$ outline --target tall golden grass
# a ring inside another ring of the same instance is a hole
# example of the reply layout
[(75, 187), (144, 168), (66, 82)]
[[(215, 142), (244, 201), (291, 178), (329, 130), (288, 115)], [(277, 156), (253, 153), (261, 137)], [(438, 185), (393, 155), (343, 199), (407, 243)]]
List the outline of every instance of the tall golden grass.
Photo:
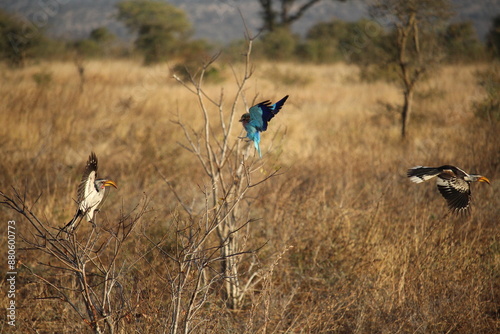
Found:
[[(248, 218), (261, 218), (251, 224), (249, 245), (255, 248), (265, 244), (257, 254), (259, 266), (270, 269), (263, 284), (245, 300), (245, 306), (237, 312), (226, 309), (216, 290), (199, 315), (198, 333), (493, 333), (500, 331), (500, 182), (500, 125), (477, 118), (471, 105), (486, 96), (476, 81), (477, 71), (488, 65), (446, 66), (419, 85), (407, 140), (401, 140), (397, 107), (403, 99), (397, 85), (383, 82), (361, 83), (358, 68), (347, 64), (321, 65), (264, 62), (255, 64), (255, 72), (244, 93), (248, 105), (268, 99), (275, 101), (288, 94), (290, 98), (262, 136), (262, 149), (265, 154), (262, 174), (279, 167), (285, 172), (267, 181), (251, 193), (255, 199)], [(94, 150), (100, 159), (100, 174), (118, 182), (119, 189), (110, 191), (100, 214), (110, 220), (134, 208), (146, 194), (150, 202), (140, 228), (168, 235), (178, 208), (177, 201), (161, 176), (167, 177), (183, 199), (204, 205), (200, 188), (207, 182), (194, 156), (178, 145), (185, 142), (181, 129), (171, 121), (179, 118), (195, 130), (203, 124), (196, 98), (173, 79), (168, 65), (145, 67), (133, 61), (112, 61), (85, 62), (85, 81), (82, 89), (76, 66), (68, 62), (43, 62), (16, 71), (2, 66), (0, 116), (1, 190), (8, 192), (11, 186), (26, 192), (32, 203), (39, 197), (32, 209), (41, 219), (61, 227), (74, 215), (76, 190), (87, 155)], [(159, 257), (141, 261), (145, 248), (139, 230), (125, 256), (138, 263), (123, 288), (143, 287), (136, 300), (140, 318), (123, 323), (123, 333), (161, 331), (168, 320), (168, 291), (156, 275)], [(89, 328), (61, 301), (37, 299), (48, 295), (45, 286), (21, 269), (18, 285), (18, 330), (25, 332), (82, 332)], [(417, 165), (437, 166), (448, 163), (487, 176), (492, 184), (472, 184), (473, 206), (470, 217), (451, 216), (434, 183), (412, 185), (405, 176), (407, 168)], [(230, 66), (223, 67), (224, 82), (204, 85), (210, 96), (232, 96), (236, 90)], [(22, 218), (1, 206), (2, 232), (9, 219), (17, 219), (22, 233)], [(33, 253), (23, 252), (19, 255), (23, 265), (41, 270)], [(37, 83), (32, 75), (45, 72), (51, 79)], [(233, 139), (243, 136), (239, 125)], [(5, 246), (6, 231), (0, 238)]]

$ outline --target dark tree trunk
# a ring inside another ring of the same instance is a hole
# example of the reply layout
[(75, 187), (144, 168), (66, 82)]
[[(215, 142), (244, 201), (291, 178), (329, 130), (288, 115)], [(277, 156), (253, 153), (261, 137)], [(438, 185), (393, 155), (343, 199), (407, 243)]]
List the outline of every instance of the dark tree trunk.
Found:
[(404, 94), (404, 103), (402, 111), (402, 124), (401, 133), (403, 140), (406, 136), (407, 130), (407, 126), (409, 122), (410, 117), (412, 108), (413, 94), (413, 87), (410, 87)]
[(401, 112), (401, 133), (403, 140), (406, 136), (412, 107), (413, 96), (415, 84), (419, 79), (420, 75), (423, 71), (423, 67), (420, 67), (420, 63), (415, 69), (415, 65), (410, 65), (410, 60), (407, 54), (408, 40), (413, 36), (412, 40), (418, 57), (419, 57), (420, 50), (418, 36), (418, 26), (416, 20), (416, 13), (412, 12), (408, 17), (408, 19), (404, 24), (397, 27), (398, 35), (398, 49), (399, 57), (398, 61), (401, 72), (402, 81), (404, 86), (404, 103)]

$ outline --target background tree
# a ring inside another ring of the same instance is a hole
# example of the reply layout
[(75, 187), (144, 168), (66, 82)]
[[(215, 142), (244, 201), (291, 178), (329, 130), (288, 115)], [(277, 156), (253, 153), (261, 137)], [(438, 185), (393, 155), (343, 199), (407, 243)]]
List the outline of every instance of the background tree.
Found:
[(275, 30), (264, 35), (258, 45), (263, 53), (267, 59), (270, 59), (282, 61), (289, 60), (295, 55), (296, 48), (298, 43), (299, 37), (288, 30), (283, 28), (280, 28)]
[(478, 84), (483, 92), (485, 93), (482, 99), (473, 103), (473, 107), (476, 116), (487, 121), (492, 124), (498, 124), (500, 121), (500, 66), (495, 61), (485, 69), (476, 73)]
[(191, 25), (187, 18), (185, 12), (165, 2), (141, 0), (139, 1), (124, 1), (117, 4), (118, 10), (118, 19), (124, 23), (130, 30), (138, 35), (135, 44), (136, 49), (144, 53), (146, 64), (158, 62), (166, 59), (177, 54), (184, 42), (191, 34)]
[(392, 61), (398, 65), (401, 81), (403, 88), (404, 101), (401, 113), (401, 134), (404, 139), (407, 133), (407, 126), (411, 115), (413, 99), (416, 84), (421, 80), (423, 75), (431, 65), (436, 65), (440, 58), (441, 48), (437, 34), (451, 14), (451, 5), (449, 0), (378, 0), (370, 9), (373, 16), (386, 22), (393, 26), (395, 31), (394, 37), (396, 41), (395, 46), (397, 55)]
[(487, 38), (487, 48), (490, 53), (494, 56), (496, 57), (500, 57), (500, 15), (497, 16), (492, 19), (492, 25), (488, 33)]
[(2, 10), (0, 10), (0, 59), (6, 60), (11, 64), (19, 66), (23, 65), (26, 59), (34, 57), (38, 55), (40, 50), (44, 44), (48, 42), (39, 28), (27, 22), (23, 22), (21, 19)]
[(108, 56), (112, 53), (111, 43), (116, 40), (116, 36), (112, 33), (105, 27), (98, 27), (100, 28), (93, 29), (90, 33), (89, 38), (83, 39), (75, 42), (74, 46), (76, 50), (80, 56), (91, 57)]
[[(263, 21), (263, 25), (262, 29), (265, 31), (271, 32), (278, 28), (283, 28), (289, 31), (291, 24), (292, 24), (303, 16), (308, 9), (322, 1), (323, 0), (309, 0), (305, 1), (287, 0), (259, 0), (261, 8), (261, 14)], [(345, 0), (336, 0), (339, 1), (347, 1)]]
[(90, 34), (90, 38), (98, 43), (103, 44), (109, 43), (113, 41), (116, 37), (113, 33), (110, 32), (108, 28), (104, 27), (98, 27), (100, 28), (93, 29)]
[(479, 40), (475, 29), (471, 21), (461, 22), (451, 23), (446, 29), (443, 38), (448, 60), (456, 62), (459, 61), (474, 61), (479, 59), (483, 56), (484, 48), (482, 44)]
[(349, 22), (338, 20), (317, 23), (308, 30), (304, 48), (310, 59), (319, 62), (329, 62), (342, 60), (359, 64), (372, 63), (374, 59), (380, 59), (379, 53), (384, 52), (384, 40), (388, 37), (379, 24), (373, 21), (364, 19), (354, 22)]

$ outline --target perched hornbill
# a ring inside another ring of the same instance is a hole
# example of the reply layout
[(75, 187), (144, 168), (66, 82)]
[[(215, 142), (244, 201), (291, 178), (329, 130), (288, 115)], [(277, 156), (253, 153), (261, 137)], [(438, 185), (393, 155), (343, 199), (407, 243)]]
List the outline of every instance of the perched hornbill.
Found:
[(463, 213), (468, 211), (471, 198), (470, 183), (475, 181), (490, 183), (490, 182), (485, 176), (474, 174), (469, 174), (457, 167), (449, 165), (445, 165), (440, 167), (431, 167), (417, 166), (409, 169), (407, 175), (412, 182), (419, 183), (426, 181), (437, 176), (437, 186), (439, 191), (446, 200), (451, 211), (458, 213)]
[(68, 232), (72, 232), (77, 222), (80, 217), (86, 216), (87, 221), (92, 221), (94, 216), (95, 211), (103, 199), (106, 186), (112, 186), (117, 188), (116, 183), (110, 180), (104, 179), (97, 179), (98, 160), (94, 152), (91, 152), (83, 173), (82, 179), (78, 187), (77, 196), (78, 194), (78, 208), (74, 217), (62, 230), (67, 230)]

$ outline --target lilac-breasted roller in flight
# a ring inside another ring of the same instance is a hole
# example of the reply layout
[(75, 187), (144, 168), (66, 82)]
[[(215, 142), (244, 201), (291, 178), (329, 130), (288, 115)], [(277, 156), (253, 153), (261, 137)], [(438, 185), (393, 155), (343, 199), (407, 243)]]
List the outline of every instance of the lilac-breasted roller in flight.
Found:
[(256, 149), (259, 154), (259, 157), (262, 157), (260, 147), (260, 132), (267, 130), (268, 122), (279, 112), (281, 108), (284, 104), (288, 97), (288, 95), (275, 103), (271, 105), (270, 99), (259, 103), (250, 108), (248, 113), (243, 114), (239, 120), (243, 125), (247, 133), (246, 137), (253, 141)]

